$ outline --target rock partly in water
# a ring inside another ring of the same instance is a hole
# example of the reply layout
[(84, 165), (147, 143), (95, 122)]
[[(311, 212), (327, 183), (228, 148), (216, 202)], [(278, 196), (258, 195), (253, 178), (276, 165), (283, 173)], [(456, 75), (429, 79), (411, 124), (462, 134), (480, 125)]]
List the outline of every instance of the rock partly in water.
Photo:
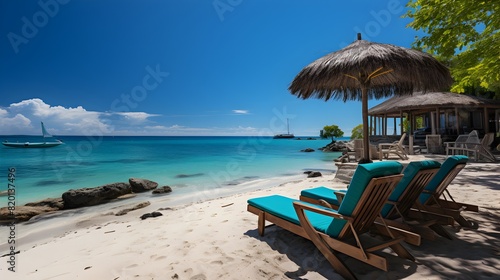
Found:
[(172, 188), (169, 186), (163, 186), (161, 187), (156, 189), (151, 192), (154, 194), (164, 194), (172, 192)]
[(107, 202), (110, 200), (131, 192), (131, 186), (126, 183), (114, 183), (92, 188), (72, 189), (62, 194), (62, 198), (64, 202), (64, 209), (71, 209), (88, 206), (91, 206)]
[(129, 178), (129, 183), (131, 187), (132, 192), (137, 193), (149, 191), (157, 188), (158, 184), (158, 183), (146, 179), (136, 178)]
[(12, 213), (7, 207), (0, 208), (0, 221), (2, 222), (11, 220), (18, 221), (27, 221), (33, 217), (41, 214), (51, 212), (58, 211), (58, 208), (54, 208), (47, 206), (16, 206)]
[(25, 206), (39, 207), (44, 206), (45, 206), (59, 210), (63, 209), (64, 207), (64, 202), (62, 198), (49, 198), (35, 202), (26, 203)]
[(314, 152), (315, 150), (311, 148), (308, 148), (301, 150), (301, 152)]
[(325, 152), (337, 152), (344, 151), (348, 150), (348, 146), (346, 142), (344, 141), (337, 141), (333, 142), (324, 147), (323, 147), (319, 149)]

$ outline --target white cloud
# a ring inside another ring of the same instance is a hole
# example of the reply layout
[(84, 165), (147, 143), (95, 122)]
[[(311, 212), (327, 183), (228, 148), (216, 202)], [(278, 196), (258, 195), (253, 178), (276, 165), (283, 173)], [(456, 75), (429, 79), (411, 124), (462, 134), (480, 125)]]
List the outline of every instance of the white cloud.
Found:
[(41, 135), (40, 122), (44, 122), (49, 133), (56, 135), (113, 135), (117, 131), (130, 131), (131, 136), (135, 130), (127, 126), (143, 125), (149, 117), (160, 116), (143, 112), (130, 112), (110, 113), (91, 111), (87, 110), (81, 106), (75, 108), (59, 106), (52, 106), (37, 98), (33, 98), (16, 103), (12, 103), (9, 107), (0, 108), (0, 133), (8, 135), (18, 134)]
[[(49, 133), (56, 136), (73, 135), (146, 135), (169, 136), (246, 136), (270, 134), (268, 130), (242, 126), (228, 127), (191, 127), (180, 124), (164, 125), (151, 119), (162, 115), (143, 112), (106, 112), (90, 111), (80, 106), (74, 108), (48, 104), (38, 97), (14, 103), (0, 109), (0, 134), (7, 135), (41, 135), (40, 121), (43, 121)], [(248, 110), (232, 110), (232, 114), (237, 114), (241, 115), (250, 114)], [(189, 117), (205, 117), (208, 115), (189, 115)]]
[(249, 114), (249, 111), (247, 110), (241, 110), (235, 109), (237, 110), (233, 110), (231, 111), (235, 114)]
[(143, 112), (118, 112), (116, 113), (111, 113), (114, 114), (119, 115), (124, 117), (129, 120), (138, 121), (144, 121), (150, 117), (162, 116), (158, 114), (150, 114)]

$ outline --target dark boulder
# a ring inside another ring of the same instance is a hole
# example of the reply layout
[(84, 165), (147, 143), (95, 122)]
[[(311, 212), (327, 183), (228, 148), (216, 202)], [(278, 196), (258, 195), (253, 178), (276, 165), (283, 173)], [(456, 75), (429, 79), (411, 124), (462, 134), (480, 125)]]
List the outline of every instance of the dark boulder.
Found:
[(169, 186), (163, 186), (161, 187), (156, 189), (151, 192), (154, 194), (164, 194), (172, 192), (172, 188)]
[(346, 151), (348, 148), (345, 141), (334, 141), (336, 142), (332, 142), (326, 146), (319, 149), (325, 152), (335, 152)]
[(139, 217), (143, 220), (149, 218), (155, 217), (162, 216), (162, 213), (156, 211), (154, 212), (144, 214), (141, 216)]
[(301, 150), (301, 152), (314, 152), (315, 150), (311, 148), (308, 148)]
[(318, 171), (313, 171), (309, 173), (307, 177), (309, 178), (320, 177), (322, 176), (322, 173)]
[(158, 183), (146, 179), (136, 178), (130, 178), (129, 181), (131, 188), (132, 192), (137, 193), (149, 191), (157, 188), (158, 184)]
[(64, 202), (64, 209), (71, 209), (75, 208), (95, 205), (107, 202), (110, 200), (131, 192), (131, 186), (126, 183), (114, 183), (92, 188), (85, 188), (67, 191), (62, 194), (62, 198)]

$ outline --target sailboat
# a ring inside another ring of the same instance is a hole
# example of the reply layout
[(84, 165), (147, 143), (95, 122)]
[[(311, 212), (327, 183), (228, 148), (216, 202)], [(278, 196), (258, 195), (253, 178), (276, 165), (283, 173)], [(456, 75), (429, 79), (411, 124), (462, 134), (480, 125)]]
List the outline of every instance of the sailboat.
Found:
[(287, 133), (285, 134), (278, 134), (273, 137), (275, 139), (282, 139), (291, 138), (295, 138), (294, 134), (290, 134), (289, 129), (289, 122), (287, 118)]
[(6, 141), (2, 142), (3, 145), (8, 147), (23, 148), (43, 148), (54, 147), (63, 144), (63, 142), (59, 140), (51, 141), (45, 141), (46, 138), (50, 138), (53, 136), (47, 132), (43, 123), (44, 122), (41, 122), (42, 132), (44, 140), (44, 142), (26, 142), (22, 143), (16, 142), (10, 142)]

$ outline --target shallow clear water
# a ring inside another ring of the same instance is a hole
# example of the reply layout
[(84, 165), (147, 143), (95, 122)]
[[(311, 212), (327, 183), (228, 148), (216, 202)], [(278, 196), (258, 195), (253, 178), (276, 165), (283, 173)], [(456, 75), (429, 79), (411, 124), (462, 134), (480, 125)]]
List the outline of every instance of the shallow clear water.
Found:
[[(326, 172), (334, 170), (333, 160), (341, 153), (324, 153), (320, 151), (305, 153), (299, 151), (306, 148), (316, 149), (327, 145), (331, 140), (311, 140), (273, 139), (269, 137), (101, 137), (68, 136), (59, 138), (66, 144), (57, 147), (41, 149), (31, 149), (0, 147), (0, 183), (0, 190), (7, 189), (8, 167), (16, 167), (16, 197), (18, 204), (50, 197), (59, 197), (65, 190), (86, 187), (92, 187), (115, 182), (127, 182), (130, 177), (146, 178), (157, 182), (161, 185), (170, 185), (176, 192), (187, 193), (223, 187), (236, 189), (243, 183), (266, 178), (298, 175), (307, 170), (322, 170)], [(38, 142), (37, 137), (24, 137), (4, 136), (2, 140)]]

